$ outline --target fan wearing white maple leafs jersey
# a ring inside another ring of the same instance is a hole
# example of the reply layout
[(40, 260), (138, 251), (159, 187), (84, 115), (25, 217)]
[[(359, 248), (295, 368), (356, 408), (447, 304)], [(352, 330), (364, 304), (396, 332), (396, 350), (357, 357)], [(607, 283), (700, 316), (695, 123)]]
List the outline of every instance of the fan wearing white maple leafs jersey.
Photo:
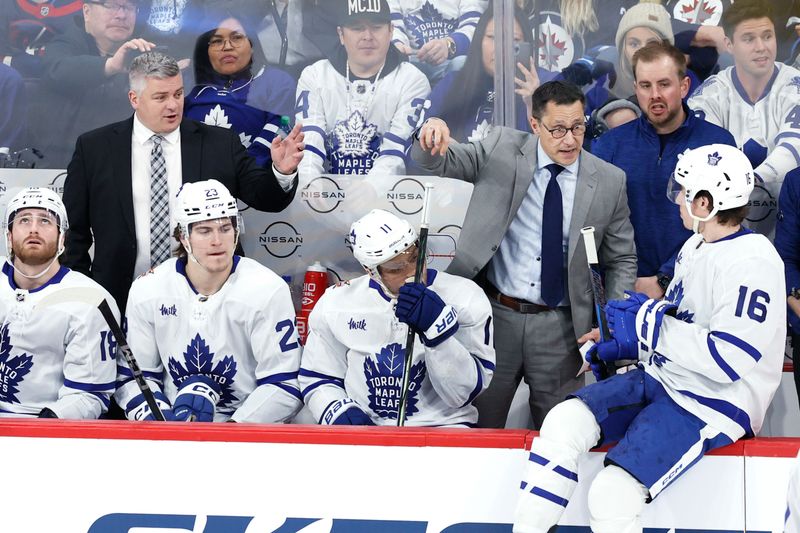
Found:
[(340, 15), (338, 33), (342, 45), (331, 59), (320, 60), (303, 70), (297, 86), (296, 122), (302, 123), (305, 136), (305, 154), (298, 168), (301, 177), (316, 177), (322, 174), (405, 175), (405, 161), (412, 131), (415, 129), (431, 86), (424, 74), (410, 63), (401, 61), (400, 53), (390, 44), (392, 30), (387, 0), (376, 2), (349, 2), (345, 0), (336, 0)]
[(406, 426), (475, 426), (478, 414), (471, 402), (489, 385), (495, 366), (491, 306), (483, 291), (470, 280), (428, 268), (424, 284), (405, 283), (409, 277), (413, 278), (418, 254), (416, 233), (408, 222), (377, 208), (352, 224), (350, 235), (354, 255), (369, 274), (331, 287), (320, 299), (309, 317), (309, 335), (304, 349), (299, 379), (305, 403), (321, 424), (358, 425), (396, 425), (401, 394), (407, 327), (413, 327), (419, 336), (413, 350), (406, 417)]
[(771, 19), (771, 5), (763, 0), (740, 0), (724, 11), (722, 18), (728, 49), (733, 56), (735, 64), (706, 80), (694, 93), (688, 101), (689, 107), (706, 120), (729, 130), (752, 164), (758, 177), (766, 183), (758, 185), (752, 200), (753, 209), (748, 218), (751, 228), (769, 236), (773, 236), (780, 185), (786, 173), (800, 165), (800, 71), (792, 67), (776, 62), (777, 47), (774, 24)]
[(49, 188), (28, 188), (15, 195), (9, 203), (3, 223), (9, 257), (3, 259), (0, 289), (0, 417), (32, 417), (78, 419), (95, 419), (107, 411), (114, 388), (116, 343), (97, 307), (78, 301), (53, 301), (66, 293), (83, 290), (103, 293), (117, 319), (119, 314), (112, 298), (101, 286), (84, 275), (60, 265), (58, 258), (64, 250), (64, 233), (68, 227), (66, 211), (58, 195)]
[(410, 61), (427, 74), (433, 84), (447, 72), (455, 71), (461, 68), (473, 37), (478, 20), (487, 7), (488, 0), (388, 0), (392, 18), (393, 30), (392, 42), (400, 52), (409, 56)]
[(605, 308), (613, 338), (592, 346), (587, 357), (591, 364), (638, 358), (638, 367), (580, 389), (549, 412), (532, 447), (513, 529), (514, 533), (544, 533), (558, 522), (577, 484), (577, 466), (581, 454), (600, 444), (615, 442), (588, 491), (590, 525), (594, 533), (642, 533), (641, 514), (645, 506), (711, 450), (757, 434), (781, 378), (786, 330), (783, 264), (768, 238), (741, 227), (754, 181), (752, 166), (742, 152), (730, 145), (714, 144), (687, 150), (678, 162), (667, 194), (679, 207), (683, 224), (694, 231), (677, 256), (674, 277), (663, 300), (650, 299), (642, 293), (630, 293), (627, 300), (611, 300)]
[[(126, 308), (129, 344), (167, 419), (183, 420), (274, 423), (289, 421), (302, 405), (297, 379), (300, 351), (294, 324), (295, 314), (288, 287), (282, 278), (253, 260), (233, 255), (241, 225), (235, 200), (220, 182), (213, 180), (183, 184), (177, 198), (176, 232), (181, 244), (178, 257), (168, 260), (133, 282)], [(116, 398), (129, 419), (148, 420), (153, 418), (126, 363), (120, 362)]]

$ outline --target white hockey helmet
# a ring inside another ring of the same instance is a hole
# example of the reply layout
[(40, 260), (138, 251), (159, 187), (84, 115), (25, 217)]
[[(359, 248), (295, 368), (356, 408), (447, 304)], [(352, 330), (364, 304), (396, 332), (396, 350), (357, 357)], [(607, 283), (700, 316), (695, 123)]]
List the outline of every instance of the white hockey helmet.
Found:
[[(754, 187), (754, 171), (748, 158), (736, 147), (720, 144), (713, 144), (686, 150), (679, 158), (668, 191), (668, 196), (674, 200), (676, 189), (682, 187), (685, 191), (684, 201), (692, 218), (699, 222), (708, 222), (720, 211), (741, 207), (747, 204)], [(713, 199), (713, 204), (708, 216), (700, 218), (692, 212), (692, 202), (700, 191), (707, 191)]]
[(374, 209), (353, 223), (349, 234), (349, 238), (355, 259), (361, 264), (374, 280), (381, 282), (377, 267), (381, 264), (393, 258), (414, 244), (417, 240), (417, 233), (409, 222), (381, 209)]
[(236, 200), (222, 183), (214, 179), (190, 183), (184, 183), (178, 192), (174, 218), (182, 235), (188, 238), (192, 223), (229, 217), (233, 217), (236, 225), (237, 237), (243, 230)]
[(18, 211), (29, 208), (35, 208), (46, 209), (56, 216), (61, 236), (68, 230), (68, 220), (65, 206), (59, 195), (54, 191), (48, 188), (40, 187), (28, 187), (16, 194), (8, 203), (6, 210), (6, 215), (4, 221), (6, 230), (10, 229), (15, 215)]

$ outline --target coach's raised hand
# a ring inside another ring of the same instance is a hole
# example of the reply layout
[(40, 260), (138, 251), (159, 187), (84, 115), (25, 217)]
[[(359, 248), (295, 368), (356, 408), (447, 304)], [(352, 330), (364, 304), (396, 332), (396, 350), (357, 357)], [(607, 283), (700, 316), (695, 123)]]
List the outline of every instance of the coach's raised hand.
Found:
[(431, 155), (438, 155), (443, 156), (446, 152), (451, 140), (449, 128), (445, 122), (438, 118), (433, 117), (426, 120), (419, 131), (419, 139), (421, 148), (426, 151), (430, 151)]

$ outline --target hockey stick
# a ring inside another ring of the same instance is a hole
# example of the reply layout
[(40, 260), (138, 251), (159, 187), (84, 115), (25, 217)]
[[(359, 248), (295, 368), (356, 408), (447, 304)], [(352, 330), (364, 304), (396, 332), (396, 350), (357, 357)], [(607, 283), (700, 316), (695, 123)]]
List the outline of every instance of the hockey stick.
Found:
[(163, 422), (165, 418), (157, 403), (153, 393), (146, 381), (121, 329), (102, 291), (88, 287), (73, 287), (56, 291), (40, 300), (37, 305), (37, 309), (68, 302), (80, 302), (97, 308), (103, 317), (117, 341), (118, 350), (125, 359), (142, 394), (155, 419)]
[[(581, 234), (583, 238), (593, 296), (594, 308), (600, 335), (600, 341), (603, 342), (611, 339), (611, 335), (608, 328), (607, 319), (605, 312), (606, 298), (601, 276), (594, 235), (595, 230), (593, 226), (589, 226), (581, 229)], [(615, 370), (606, 363), (597, 361), (601, 363), (601, 379), (605, 379), (615, 374)]]
[[(414, 283), (420, 283), (422, 276), (425, 271), (427, 262), (427, 243), (429, 228), (429, 211), (431, 192), (433, 188), (433, 184), (427, 182), (425, 186), (419, 235), (418, 236), (418, 254), (415, 271)], [(403, 377), (401, 385), (401, 395), (398, 413), (398, 419), (397, 426), (402, 427), (405, 423), (412, 362), (412, 354), (414, 347), (416, 334), (413, 328), (409, 325), (405, 347)]]

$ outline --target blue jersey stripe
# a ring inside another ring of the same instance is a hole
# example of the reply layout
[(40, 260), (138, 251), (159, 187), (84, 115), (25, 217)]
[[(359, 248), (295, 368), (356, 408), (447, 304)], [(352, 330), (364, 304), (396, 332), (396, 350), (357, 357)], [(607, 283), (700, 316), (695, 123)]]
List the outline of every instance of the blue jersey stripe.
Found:
[[(147, 379), (151, 379), (156, 381), (160, 384), (162, 381), (162, 374), (157, 372), (146, 371), (142, 371), (143, 376)], [(123, 375), (127, 377), (133, 378), (133, 373), (129, 368), (118, 365), (117, 368), (117, 373)]]
[(302, 400), (302, 396), (299, 390), (283, 383), (275, 383), (274, 385), (279, 388), (285, 391), (295, 397)]
[(712, 331), (711, 334), (735, 346), (745, 352), (757, 362), (762, 358), (762, 356), (758, 349), (738, 337), (731, 334), (719, 331)]
[(327, 135), (325, 131), (321, 128), (317, 126), (309, 125), (308, 126), (304, 126), (300, 129), (303, 133), (312, 132), (319, 134), (323, 139), (323, 140), (327, 140)]
[(281, 373), (275, 374), (261, 378), (256, 381), (257, 385), (274, 384), (284, 381), (295, 379), (299, 376), (297, 372), (288, 372), (286, 373)]
[(490, 340), (491, 335), (490, 334), (491, 330), (490, 328), (492, 320), (492, 316), (489, 316), (485, 324), (484, 329), (484, 343), (485, 345), (489, 345), (491, 338)]
[(379, 152), (379, 156), (395, 156), (400, 158), (404, 158), (405, 154), (401, 151), (397, 150), (393, 150), (389, 149), (390, 150), (382, 150)]
[(556, 495), (539, 487), (534, 487), (530, 492), (535, 495), (545, 499), (561, 506), (566, 507), (569, 501)]
[(472, 392), (470, 394), (467, 400), (461, 407), (464, 407), (468, 405), (479, 395), (483, 388), (483, 383), (482, 372), (479, 361), (477, 358), (473, 356), (474, 361), (476, 366), (476, 372), (477, 376), (476, 385)]
[(338, 387), (344, 390), (344, 382), (341, 380), (335, 380), (332, 379), (328, 380), (321, 380), (306, 387), (302, 391), (303, 399), (311, 392), (315, 389), (323, 385), (330, 384)]
[(386, 132), (383, 136), (384, 138), (406, 147), (410, 144), (410, 139), (404, 139), (395, 134), (390, 132)]
[(701, 404), (725, 416), (741, 426), (747, 436), (754, 436), (749, 416), (746, 412), (734, 405), (724, 400), (713, 398), (707, 398), (685, 390), (676, 391), (697, 401)]
[(561, 466), (557, 466), (553, 468), (553, 471), (564, 477), (573, 481), (578, 482), (578, 477), (577, 473), (575, 473)]
[(115, 382), (105, 383), (85, 383), (64, 379), (64, 385), (70, 388), (88, 392), (94, 392), (113, 391), (116, 384)]
[(308, 144), (305, 146), (305, 150), (306, 150), (317, 155), (324, 160), (328, 159), (327, 158), (326, 154), (324, 153), (314, 146)]
[(549, 462), (547, 459), (533, 452), (530, 452), (529, 457), (529, 461), (531, 461), (540, 465), (544, 466), (548, 464)]
[(335, 376), (329, 375), (306, 369), (301, 367), (299, 370), (299, 376), (314, 378), (324, 379), (335, 380), (341, 381), (343, 384), (343, 378)]
[(718, 351), (712, 337), (713, 332), (708, 334), (707, 339), (707, 345), (713, 360), (728, 377), (733, 382), (739, 380), (740, 376), (731, 368)]

